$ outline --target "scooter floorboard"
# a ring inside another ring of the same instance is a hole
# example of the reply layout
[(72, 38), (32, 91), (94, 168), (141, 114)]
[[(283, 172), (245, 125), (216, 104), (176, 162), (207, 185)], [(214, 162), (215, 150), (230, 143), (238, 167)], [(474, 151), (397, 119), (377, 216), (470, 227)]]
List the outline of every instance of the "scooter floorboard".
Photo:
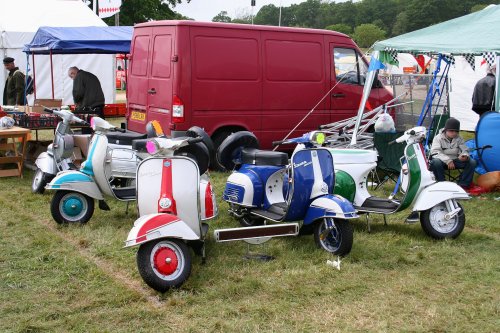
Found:
[(356, 209), (360, 211), (367, 212), (379, 213), (384, 214), (393, 212), (399, 208), (400, 203), (394, 200), (382, 198), (374, 197), (370, 197), (365, 200), (361, 206), (355, 206)]
[(254, 210), (253, 209), (252, 214), (268, 219), (276, 221), (280, 221), (286, 214), (286, 212), (287, 206), (285, 202), (279, 202), (281, 203), (276, 203), (271, 205), (267, 210), (260, 209)]

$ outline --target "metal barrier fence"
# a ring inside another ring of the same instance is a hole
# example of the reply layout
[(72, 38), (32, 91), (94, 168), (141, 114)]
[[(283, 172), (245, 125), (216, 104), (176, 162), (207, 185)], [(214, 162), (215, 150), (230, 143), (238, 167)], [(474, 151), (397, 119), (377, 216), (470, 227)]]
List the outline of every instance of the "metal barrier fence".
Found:
[[(400, 102), (406, 102), (413, 101), (413, 103), (406, 104), (402, 107), (397, 108), (394, 121), (397, 130), (405, 130), (416, 125), (426, 99), (432, 80), (432, 74), (400, 74), (384, 75), (380, 74), (378, 78), (387, 88), (392, 90), (394, 96), (397, 96), (405, 92), (409, 92)], [(444, 88), (440, 89), (441, 99), (439, 102), (439, 95), (436, 95), (432, 102), (432, 114), (448, 114), (449, 106), (449, 83), (448, 78), (444, 78)], [(423, 125), (428, 128), (430, 124), (430, 119), (427, 115)], [(439, 82), (439, 76), (437, 82)]]

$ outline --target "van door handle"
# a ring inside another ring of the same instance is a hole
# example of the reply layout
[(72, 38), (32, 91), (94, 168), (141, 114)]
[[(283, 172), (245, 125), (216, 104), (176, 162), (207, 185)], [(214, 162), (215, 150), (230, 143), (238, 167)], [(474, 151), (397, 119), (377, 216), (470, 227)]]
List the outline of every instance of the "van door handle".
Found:
[(337, 93), (336, 95), (335, 93), (331, 95), (333, 98), (341, 98), (345, 97), (345, 94), (341, 93)]
[(148, 90), (148, 94), (156, 94), (156, 92), (155, 88), (150, 89)]

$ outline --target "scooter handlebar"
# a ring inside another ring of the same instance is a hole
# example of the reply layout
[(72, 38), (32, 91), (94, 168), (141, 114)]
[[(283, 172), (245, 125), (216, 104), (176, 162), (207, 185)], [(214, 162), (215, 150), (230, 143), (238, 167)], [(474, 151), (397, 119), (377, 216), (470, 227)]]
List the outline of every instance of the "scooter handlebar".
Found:
[(285, 140), (279, 140), (277, 141), (273, 141), (272, 144), (273, 146), (277, 146), (284, 143), (285, 142), (287, 141)]
[(116, 127), (112, 130), (117, 131), (123, 133), (127, 132), (125, 131), (127, 130), (117, 127)]
[(47, 107), (43, 106), (43, 111), (46, 112), (53, 114), (53, 110)]

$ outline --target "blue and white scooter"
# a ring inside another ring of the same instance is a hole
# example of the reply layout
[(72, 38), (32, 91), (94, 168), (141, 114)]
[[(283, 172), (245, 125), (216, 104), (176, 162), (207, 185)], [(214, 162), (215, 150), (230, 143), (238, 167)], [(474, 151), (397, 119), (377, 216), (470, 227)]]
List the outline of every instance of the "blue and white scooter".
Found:
[[(273, 144), (302, 144), (303, 148), (294, 152), (289, 163), (287, 153), (258, 150), (258, 141), (252, 133), (244, 131), (231, 134), (220, 146), (217, 152), (218, 162), (229, 170), (235, 169), (227, 180), (223, 198), (230, 206), (229, 213), (238, 218), (244, 227), (240, 228), (216, 230), (215, 237), (218, 242), (237, 240), (251, 240), (281, 236), (292, 236), (313, 231), (315, 241), (318, 247), (336, 255), (346, 255), (351, 251), (353, 240), (353, 229), (348, 220), (358, 217), (356, 210), (349, 201), (338, 195), (334, 195), (335, 177), (332, 155), (329, 150), (321, 147), (325, 137), (323, 133), (314, 131), (297, 138), (277, 142)], [(277, 224), (261, 225), (265, 223), (290, 222)]]

